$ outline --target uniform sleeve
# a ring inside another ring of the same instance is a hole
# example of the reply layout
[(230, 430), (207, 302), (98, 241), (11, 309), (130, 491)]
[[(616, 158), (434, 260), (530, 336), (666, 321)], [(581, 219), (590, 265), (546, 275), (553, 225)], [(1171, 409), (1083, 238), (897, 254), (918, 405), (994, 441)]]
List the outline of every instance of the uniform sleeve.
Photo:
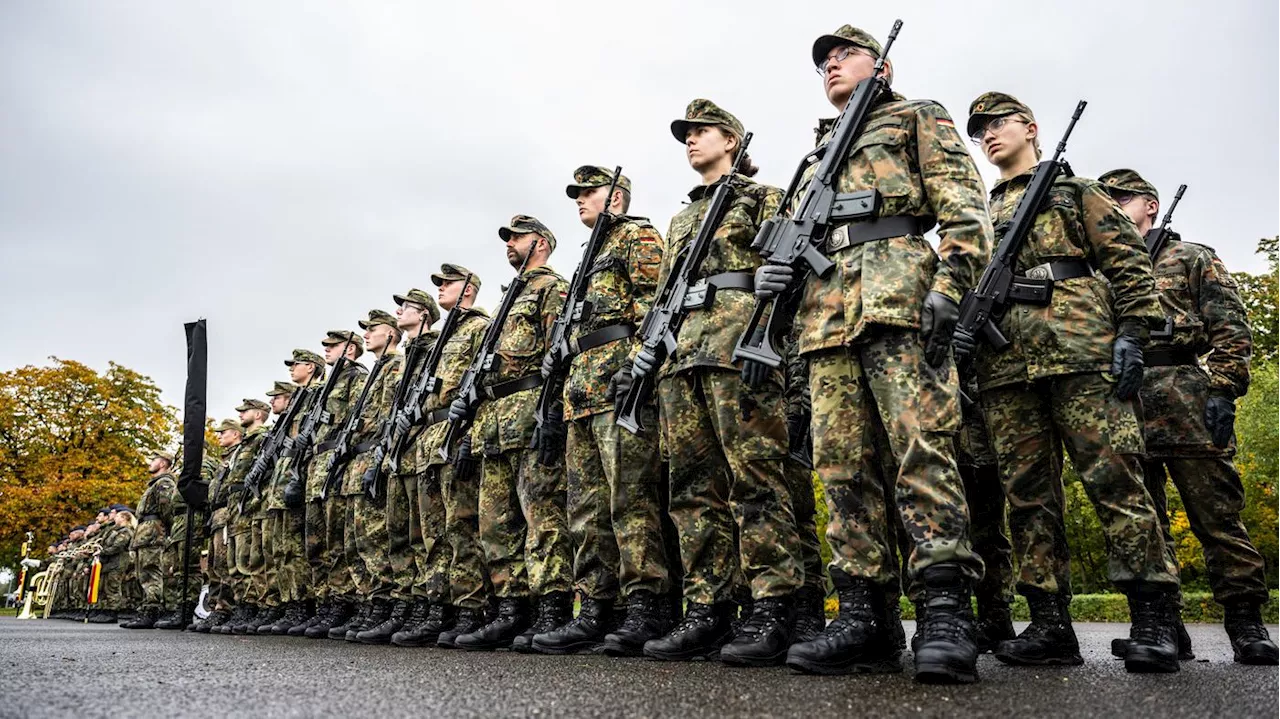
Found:
[(553, 282), (548, 283), (541, 296), (543, 324), (543, 333), (544, 341), (550, 336), (552, 328), (566, 302), (568, 287), (567, 281), (556, 276)]
[(102, 544), (99, 553), (100, 557), (108, 557), (117, 555), (121, 553), (128, 547), (131, 537), (131, 532), (126, 531), (128, 527), (118, 527)]
[(1081, 218), (1085, 231), (1087, 244), (1097, 267), (1111, 284), (1114, 311), (1117, 327), (1125, 327), (1145, 338), (1149, 333), (1149, 329), (1163, 325), (1164, 316), (1155, 293), (1151, 262), (1143, 240), (1132, 222), (1098, 182), (1088, 182), (1080, 187)]
[(638, 326), (650, 309), (656, 297), (659, 277), (663, 261), (663, 239), (656, 229), (647, 225), (636, 226), (634, 235), (629, 242), (627, 262), (627, 272), (631, 287), (631, 298), (630, 319)]
[(1237, 284), (1218, 257), (1211, 251), (1206, 250), (1197, 261), (1193, 274), (1193, 285), (1197, 290), (1198, 309), (1211, 345), (1211, 350), (1206, 360), (1211, 377), (1211, 388), (1234, 397), (1242, 397), (1247, 391), (1250, 379), (1250, 363), (1252, 352), (1252, 336), (1245, 307), (1238, 293)]
[(993, 244), (993, 230), (987, 209), (984, 186), (975, 164), (951, 119), (940, 105), (930, 103), (920, 108), (917, 114), (917, 155), (927, 203), (938, 223), (940, 262), (931, 289), (959, 302), (965, 291), (974, 286), (991, 256)]

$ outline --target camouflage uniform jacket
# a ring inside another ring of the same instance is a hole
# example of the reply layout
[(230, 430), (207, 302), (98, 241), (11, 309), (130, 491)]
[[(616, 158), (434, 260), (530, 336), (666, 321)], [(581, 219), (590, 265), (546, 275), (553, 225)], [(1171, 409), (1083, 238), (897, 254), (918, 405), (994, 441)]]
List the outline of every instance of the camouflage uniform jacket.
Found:
[[(446, 339), (435, 375), (440, 381), (441, 392), (429, 395), (426, 402), (426, 412), (431, 412), (448, 407), (455, 398), (462, 378), (479, 348), (485, 331), (490, 323), (489, 317), (483, 309), (470, 307), (459, 321), (452, 335)], [(420, 468), (446, 463), (438, 454), (448, 427), (448, 421), (442, 421), (423, 429), (421, 439), (414, 444), (419, 450), (417, 461)]]
[[(288, 482), (288, 469), (292, 464), (292, 458), (285, 455), (287, 451), (283, 446), (277, 459), (272, 475), (268, 482), (269, 488), (263, 494), (265, 510), (285, 510), (284, 490)], [(322, 389), (323, 380), (313, 379), (309, 384), (296, 392), (293, 401), (301, 403), (290, 424), (282, 429), (286, 432), (285, 437), (291, 439), (299, 433), (302, 424), (314, 405)]]
[[(178, 497), (176, 481), (172, 474), (166, 472), (151, 479), (147, 487), (136, 505), (136, 515), (139, 523), (129, 549), (141, 549), (164, 543), (169, 531), (169, 527), (175, 501)], [(152, 514), (153, 518), (145, 518)]]
[[(239, 513), (238, 507), (241, 494), (245, 491), (244, 482), (265, 439), (272, 429), (272, 425), (261, 425), (246, 432), (241, 442), (235, 449), (230, 458), (232, 464), (224, 484), (229, 510)], [(251, 514), (254, 503), (251, 496), (246, 504), (246, 515)]]
[[(418, 347), (411, 368), (406, 360), (397, 366), (399, 373), (397, 384), (410, 383), (419, 378), (427, 359), (439, 337), (439, 330), (427, 330), (407, 344), (406, 355), (408, 359), (409, 349)], [(404, 475), (416, 474), (424, 471), (427, 465), (422, 461), (423, 450), (422, 445), (423, 432), (420, 427), (412, 430), (411, 439), (399, 461), (398, 473)], [(403, 393), (405, 402), (410, 389), (407, 385), (395, 391)], [(431, 403), (430, 394), (424, 400), (423, 412), (427, 411)]]
[(113, 568), (122, 564), (122, 560), (127, 559), (127, 553), (134, 535), (134, 528), (125, 525), (110, 528), (110, 533), (103, 538), (99, 555), (100, 561), (104, 568)]
[[(836, 265), (825, 279), (809, 275), (796, 320), (800, 324), (799, 351), (803, 354), (850, 345), (875, 326), (919, 329), (921, 309), (927, 292), (936, 291), (958, 302), (965, 291), (976, 283), (991, 254), (993, 233), (984, 200), (982, 180), (964, 142), (943, 107), (930, 100), (908, 101), (896, 94), (872, 110), (862, 131), (853, 144), (836, 186), (840, 193), (877, 189), (881, 196), (880, 217), (905, 216), (920, 218), (926, 227), (937, 221), (939, 253), (920, 235), (901, 236), (839, 248), (840, 241), (847, 237), (843, 228), (836, 228), (828, 239), (827, 255)], [(816, 129), (822, 143), (829, 137), (833, 121), (827, 120)], [(816, 165), (805, 172), (806, 182), (816, 171)]]
[(216, 530), (226, 525), (229, 520), (229, 511), (226, 505), (229, 492), (230, 475), (235, 463), (237, 456), (240, 452), (244, 442), (240, 442), (229, 449), (210, 481), (208, 489), (208, 494), (212, 515), (210, 521), (211, 527)]
[[(1143, 241), (1133, 224), (1099, 183), (1088, 178), (1060, 176), (1051, 189), (1045, 208), (1037, 215), (1034, 227), (1017, 255), (1015, 271), (1020, 274), (1047, 261), (1086, 260), (1098, 274), (1055, 282), (1050, 305), (1012, 304), (997, 325), (1012, 346), (997, 354), (984, 345), (977, 353), (976, 368), (980, 391), (1066, 374), (1096, 372), (1110, 373), (1116, 329), (1127, 324), (1145, 338), (1150, 327), (1162, 325), (1163, 316), (1154, 293), (1150, 262)], [(1030, 170), (996, 184), (991, 193), (992, 218), (999, 224), (1009, 221), (1034, 172)]]
[[(710, 310), (695, 310), (687, 316), (679, 332), (675, 356), (665, 361), (658, 377), (666, 377), (693, 367), (713, 367), (736, 371), (740, 366), (732, 359), (732, 352), (754, 308), (755, 300), (750, 292), (726, 290), (717, 294)], [(757, 183), (745, 176), (735, 175), (731, 180), (735, 185), (732, 200), (715, 234), (715, 240), (700, 270), (701, 278), (729, 272), (753, 272), (762, 262), (760, 255), (750, 247), (761, 224), (776, 213), (782, 199), (782, 192), (777, 188)], [(684, 254), (695, 238), (707, 212), (716, 184), (708, 186), (699, 185), (689, 192), (690, 203), (671, 219), (657, 287), (664, 285), (668, 275), (678, 270)]]
[[(570, 337), (575, 340), (609, 325), (626, 324), (638, 329), (655, 298), (663, 250), (663, 238), (646, 218), (622, 216), (611, 227), (591, 266), (577, 271), (588, 273), (585, 300), (591, 308), (591, 314), (575, 324)], [(614, 402), (608, 398), (608, 386), (612, 376), (622, 368), (637, 343), (633, 341), (617, 341), (589, 349), (573, 358), (565, 385), (564, 400), (566, 421), (612, 411)]]
[[(489, 386), (539, 373), (542, 360), (546, 352), (549, 332), (565, 301), (568, 282), (550, 268), (545, 266), (525, 271), (528, 282), (522, 294), (515, 299), (498, 340), (498, 369), (486, 379), (485, 385)], [(495, 401), (485, 401), (479, 408), (472, 432), (473, 452), (483, 445), (485, 454), (496, 454), (511, 450), (529, 448), (535, 426), (534, 413), (539, 389), (535, 388), (516, 393)]]
[(327, 473), (328, 461), (332, 454), (332, 450), (321, 452), (317, 446), (328, 439), (336, 439), (360, 393), (369, 371), (362, 365), (356, 362), (351, 362), (346, 365), (336, 381), (325, 403), (325, 413), (321, 419), (315, 440), (316, 446), (308, 469), (306, 492), (307, 501), (319, 500)]
[(1249, 385), (1252, 337), (1247, 314), (1237, 290), (1237, 284), (1213, 250), (1205, 246), (1182, 241), (1174, 235), (1155, 260), (1153, 275), (1162, 310), (1173, 322), (1173, 336), (1169, 339), (1152, 339), (1146, 350), (1185, 350), (1203, 358), (1202, 365), (1182, 365), (1145, 368), (1142, 398), (1148, 454), (1168, 456), (1229, 456), (1234, 454), (1234, 441), (1225, 450), (1215, 447), (1204, 424), (1204, 407), (1211, 391), (1233, 398), (1245, 395)]
[[(351, 441), (352, 447), (371, 442), (376, 439), (384, 424), (389, 418), (404, 356), (397, 350), (390, 350), (384, 355), (385, 362), (383, 367), (372, 380), (373, 384), (354, 429)], [(361, 484), (362, 472), (357, 466), (362, 464), (353, 460), (343, 478), (341, 490), (341, 496), (354, 496), (362, 493)], [(369, 449), (363, 454), (372, 454), (373, 450)]]

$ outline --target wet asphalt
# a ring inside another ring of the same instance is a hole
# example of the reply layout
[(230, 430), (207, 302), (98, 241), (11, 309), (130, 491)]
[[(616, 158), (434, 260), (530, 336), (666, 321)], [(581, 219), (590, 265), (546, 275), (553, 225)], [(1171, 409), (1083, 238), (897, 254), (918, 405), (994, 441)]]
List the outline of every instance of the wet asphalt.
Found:
[(1128, 629), (1122, 625), (1077, 624), (1086, 664), (1080, 667), (1027, 669), (1004, 666), (988, 654), (980, 659), (980, 684), (937, 688), (913, 683), (908, 656), (902, 674), (847, 677), (799, 676), (785, 669), (742, 670), (711, 663), (669, 663), (590, 656), (551, 657), (365, 646), (338, 641), (269, 637), (228, 637), (153, 630), (139, 631), (53, 620), (19, 620), (5, 616), (0, 619), (0, 717), (309, 717), (332, 716), (381, 717), (696, 717), (781, 716), (878, 717), (1123, 717), (1146, 719), (1181, 717), (1277, 717), (1278, 669), (1233, 664), (1229, 644), (1220, 625), (1189, 626), (1197, 656), (1174, 675), (1130, 675), (1108, 653), (1110, 637)]

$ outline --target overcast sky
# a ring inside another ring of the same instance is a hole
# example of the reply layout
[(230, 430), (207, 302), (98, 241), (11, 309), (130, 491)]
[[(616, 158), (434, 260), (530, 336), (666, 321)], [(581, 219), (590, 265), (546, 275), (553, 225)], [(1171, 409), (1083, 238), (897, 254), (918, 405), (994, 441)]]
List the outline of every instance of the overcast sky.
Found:
[[(764, 182), (782, 186), (812, 142), (816, 118), (833, 115), (809, 60), (812, 39), (850, 21), (883, 39), (896, 16), (906, 23), (892, 53), (899, 93), (941, 101), (961, 127), (970, 100), (988, 89), (1013, 93), (1032, 107), (1051, 148), (1079, 98), (1090, 102), (1067, 151), (1076, 173), (1093, 177), (1116, 167), (1134, 167), (1170, 197), (1181, 181), (1190, 185), (1174, 224), (1188, 239), (1213, 245), (1231, 269), (1261, 271), (1254, 242), (1277, 233), (1277, 3), (1273, 0), (1213, 2), (830, 2), (439, 3), (209, 2), (43, 2), (0, 3), (0, 328), (0, 369), (46, 363), (51, 354), (105, 369), (109, 359), (152, 376), (173, 405), (180, 404), (185, 373), (183, 322), (205, 316), (209, 323), (210, 413), (226, 417), (241, 397), (258, 397), (286, 372), (281, 362), (295, 346), (315, 348), (328, 328), (353, 328), (370, 308), (394, 309), (391, 294), (422, 286), (443, 261), (465, 264), (484, 278), (481, 305), (492, 308), (511, 273), (495, 230), (517, 212), (538, 215), (559, 237), (552, 266), (568, 275), (587, 235), (563, 189), (578, 164), (622, 165), (634, 184), (633, 213), (649, 216), (663, 232), (697, 179), (667, 128), (692, 98), (708, 97), (734, 113), (757, 135), (751, 149)], [(978, 157), (988, 185), (996, 174)]]

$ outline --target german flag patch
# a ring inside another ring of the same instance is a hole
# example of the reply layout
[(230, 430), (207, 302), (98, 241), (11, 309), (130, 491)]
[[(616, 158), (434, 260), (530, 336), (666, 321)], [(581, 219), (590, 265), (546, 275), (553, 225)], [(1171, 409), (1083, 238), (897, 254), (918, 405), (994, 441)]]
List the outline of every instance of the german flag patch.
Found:
[(938, 118), (936, 122), (938, 126), (946, 127), (952, 129), (956, 129), (953, 121), (947, 118)]

